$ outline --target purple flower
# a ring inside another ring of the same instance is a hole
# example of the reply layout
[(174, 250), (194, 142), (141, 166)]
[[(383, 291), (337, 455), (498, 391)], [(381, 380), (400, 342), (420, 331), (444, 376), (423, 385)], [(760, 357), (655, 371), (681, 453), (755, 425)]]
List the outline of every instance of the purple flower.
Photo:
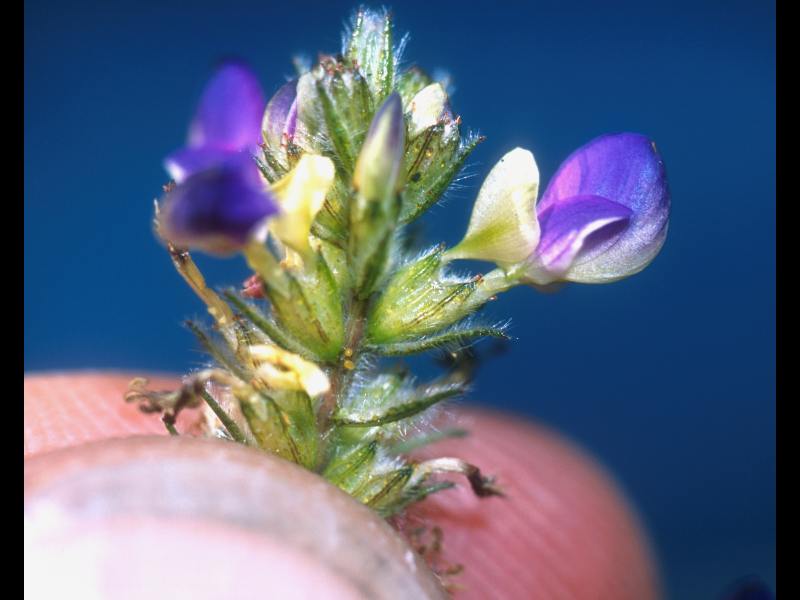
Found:
[(669, 217), (670, 199), (663, 163), (652, 141), (638, 134), (622, 133), (602, 136), (575, 151), (561, 166), (537, 204), (539, 173), (533, 156), (529, 151), (518, 148), (505, 155), (492, 170), (480, 190), (465, 238), (448, 253), (449, 258), (473, 258), (492, 261), (509, 271), (522, 272), (522, 280), (542, 286), (557, 281), (593, 283), (611, 282), (636, 273), (649, 264), (658, 253), (665, 240)]
[(220, 68), (205, 88), (194, 119), (191, 123), (187, 145), (165, 158), (165, 167), (178, 185), (165, 198), (159, 217), (160, 233), (176, 245), (199, 248), (214, 253), (227, 253), (242, 247), (258, 231), (266, 218), (277, 211), (277, 206), (264, 181), (253, 158), (261, 135), (261, 122), (265, 103), (262, 91), (253, 73), (239, 62), (228, 62)]
[(250, 156), (244, 153), (237, 153), (230, 157), (193, 174), (169, 193), (160, 211), (159, 226), (164, 237), (179, 246), (194, 247), (216, 254), (228, 254), (244, 247), (262, 228), (265, 218), (277, 212), (276, 206)]
[(558, 279), (587, 283), (599, 283), (617, 280), (639, 272), (651, 262), (661, 249), (667, 234), (670, 205), (670, 197), (663, 163), (653, 142), (644, 136), (632, 132), (601, 136), (575, 151), (559, 168), (536, 207), (540, 230), (539, 242), (531, 259), (530, 279), (536, 283), (547, 283)]

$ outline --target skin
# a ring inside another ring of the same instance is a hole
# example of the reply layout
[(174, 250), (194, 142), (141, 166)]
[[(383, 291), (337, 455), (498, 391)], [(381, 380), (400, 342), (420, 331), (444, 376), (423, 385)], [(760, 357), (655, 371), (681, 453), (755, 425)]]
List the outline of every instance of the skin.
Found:
[[(492, 598), (557, 600), (648, 600), (661, 598), (655, 564), (647, 538), (632, 507), (603, 468), (573, 444), (544, 427), (499, 413), (464, 407), (452, 415), (457, 424), (471, 431), (470, 437), (439, 442), (425, 451), (432, 455), (461, 457), (497, 477), (508, 497), (476, 499), (460, 479), (457, 488), (434, 495), (393, 523), (408, 535), (420, 526), (428, 526), (428, 533), (412, 542), (431, 546), (431, 526), (442, 528), (443, 549), (428, 556), (440, 571), (461, 563), (464, 572), (445, 579), (458, 600)], [(324, 598), (358, 598), (358, 591), (308, 552), (292, 552), (257, 531), (225, 526), (199, 515), (189, 520), (153, 521), (151, 514), (132, 514), (101, 526), (89, 522), (65, 541), (76, 566), (64, 571), (84, 583), (88, 576), (77, 571), (88, 563), (106, 581), (159, 581), (158, 594), (177, 597), (186, 592), (186, 581), (201, 581), (210, 570), (196, 567), (213, 561), (214, 581), (235, 581), (237, 597)], [(128, 444), (134, 461), (141, 447), (170, 459), (181, 440), (168, 439), (157, 416), (145, 415), (120, 399), (134, 373), (75, 373), (26, 375), (24, 383), (24, 414), (26, 471), (39, 473), (69, 468), (89, 471)], [(244, 469), (258, 470), (261, 456), (223, 441), (207, 441), (198, 446), (187, 441), (179, 451), (224, 468), (243, 464), (237, 451), (248, 453)], [(48, 554), (62, 548), (53, 542), (30, 550), (44, 565), (53, 564)], [(121, 560), (83, 561), (98, 547), (110, 548)], [(194, 599), (221, 597), (218, 589), (204, 583), (191, 591)], [(152, 376), (150, 389), (175, 388), (176, 378)], [(198, 415), (186, 411), (178, 420), (178, 430), (191, 431)], [(114, 597), (137, 597), (128, 583)], [(36, 494), (34, 477), (27, 477), (26, 494)], [(151, 438), (127, 441), (119, 439), (144, 434)], [(30, 577), (46, 587), (48, 578)], [(123, 557), (141, 557), (134, 565)], [(142, 461), (144, 477), (150, 463)], [(108, 545), (91, 545), (98, 538)], [(262, 595), (266, 588), (275, 596)]]

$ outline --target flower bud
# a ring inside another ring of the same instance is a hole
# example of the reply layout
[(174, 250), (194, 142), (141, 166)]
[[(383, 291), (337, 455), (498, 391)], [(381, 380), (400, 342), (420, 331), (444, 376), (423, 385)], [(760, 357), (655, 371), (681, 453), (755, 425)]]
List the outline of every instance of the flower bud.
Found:
[(396, 85), (396, 89), (401, 96), (404, 106), (409, 106), (412, 98), (421, 90), (434, 82), (429, 75), (416, 66), (412, 66), (397, 76)]
[(462, 141), (459, 117), (453, 118), (443, 86), (437, 83), (426, 86), (409, 101), (408, 119), (410, 131), (405, 160), (404, 170), (406, 178), (403, 188), (403, 202), (400, 219), (403, 224), (413, 221), (437, 201), (453, 180), (473, 150), (484, 138), (473, 135)]
[(385, 272), (389, 257), (389, 243), (395, 230), (401, 206), (399, 191), (402, 184), (402, 172), (405, 144), (405, 128), (400, 97), (394, 92), (375, 114), (355, 166), (353, 180), (355, 198), (350, 207), (350, 227), (348, 253), (351, 258), (354, 283), (360, 297), (366, 297), (373, 289)]
[(297, 124), (297, 79), (283, 85), (269, 101), (264, 112), (262, 123), (262, 134), (267, 148), (276, 156), (280, 156), (285, 153), (287, 145), (293, 141)]
[(388, 11), (376, 11), (362, 8), (357, 13), (353, 22), (350, 35), (346, 41), (343, 54), (355, 63), (367, 81), (376, 103), (382, 102), (393, 88), (394, 82), (395, 58), (392, 43), (392, 26), (391, 17)]
[(374, 305), (368, 317), (367, 339), (370, 343), (379, 345), (396, 343), (430, 335), (454, 324), (475, 311), (491, 299), (497, 291), (503, 291), (502, 282), (495, 281), (495, 277), (478, 277), (465, 279), (449, 276), (443, 272), (442, 247), (436, 248), (410, 261), (398, 268)]
[(405, 130), (401, 99), (397, 93), (393, 93), (376, 112), (358, 157), (353, 178), (353, 186), (368, 201), (379, 201), (396, 193), (401, 185), (400, 175), (404, 152)]
[(318, 111), (321, 115), (326, 137), (333, 148), (338, 162), (346, 174), (352, 173), (357, 157), (357, 153), (362, 144), (373, 110), (373, 104), (367, 83), (358, 70), (332, 57), (325, 57), (316, 73), (315, 85), (318, 102)]
[(440, 83), (434, 83), (425, 87), (412, 98), (409, 104), (409, 125), (408, 138), (413, 139), (418, 135), (439, 122), (449, 112), (446, 92)]
[[(351, 193), (351, 179), (357, 158), (374, 112), (374, 101), (365, 78), (356, 66), (344, 57), (321, 56), (319, 64), (299, 77), (296, 86), (296, 120), (294, 134), (288, 148), (288, 164), (292, 163), (300, 153), (306, 153), (330, 156), (335, 160), (338, 175), (327, 197), (326, 210), (320, 214), (315, 224), (315, 231), (319, 237), (340, 245), (349, 238), (348, 207)], [(276, 180), (286, 172), (276, 168)]]

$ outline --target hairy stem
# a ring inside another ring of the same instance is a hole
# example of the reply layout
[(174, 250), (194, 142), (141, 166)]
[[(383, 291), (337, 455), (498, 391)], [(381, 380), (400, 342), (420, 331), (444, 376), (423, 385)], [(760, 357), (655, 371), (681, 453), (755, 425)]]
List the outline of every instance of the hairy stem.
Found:
[(354, 294), (349, 305), (350, 309), (347, 321), (347, 328), (345, 346), (338, 362), (331, 375), (331, 389), (324, 399), (320, 409), (319, 418), (321, 431), (326, 431), (331, 422), (331, 418), (337, 407), (348, 394), (354, 371), (362, 349), (368, 306), (368, 301), (358, 299)]

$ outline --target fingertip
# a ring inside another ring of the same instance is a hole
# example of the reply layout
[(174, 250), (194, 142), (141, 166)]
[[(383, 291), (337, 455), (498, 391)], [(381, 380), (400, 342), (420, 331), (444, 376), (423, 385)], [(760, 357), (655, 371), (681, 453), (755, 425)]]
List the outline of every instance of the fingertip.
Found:
[[(129, 382), (137, 376), (133, 373), (88, 371), (76, 373), (41, 373), (24, 375), (24, 456), (28, 456), (98, 440), (141, 434), (167, 434), (165, 428), (157, 415), (142, 413), (136, 405), (123, 401)], [(161, 375), (148, 378), (152, 389), (175, 389), (179, 384), (179, 378), (166, 375)], [(178, 426), (181, 431), (192, 431), (198, 419), (198, 411), (188, 410), (179, 416)]]
[(25, 570), (26, 598), (110, 598), (121, 599), (166, 598), (261, 598), (361, 600), (405, 598), (445, 600), (438, 582), (388, 525), (374, 513), (319, 477), (292, 463), (235, 443), (219, 440), (161, 436), (140, 436), (102, 441), (41, 454), (25, 462)]
[[(465, 565), (464, 572), (452, 580), (460, 589), (455, 598), (529, 598), (535, 589), (537, 599), (648, 600), (660, 598), (657, 570), (650, 545), (634, 509), (604, 468), (573, 444), (548, 429), (511, 416), (471, 409), (459, 413), (459, 425), (472, 433), (467, 438), (442, 442), (429, 448), (436, 456), (451, 455), (476, 464), (487, 474), (495, 474), (508, 497), (478, 500), (464, 486), (437, 494), (410, 512), (406, 522), (439, 525), (444, 531), (444, 563)], [(25, 377), (25, 456), (93, 441), (146, 433), (166, 434), (158, 416), (143, 414), (122, 399), (133, 374), (122, 373), (34, 374)], [(178, 378), (152, 377), (152, 389), (175, 389)], [(183, 430), (192, 429), (198, 418), (197, 411), (183, 414), (178, 425)]]
[(432, 454), (458, 456), (478, 466), (486, 475), (495, 475), (507, 497), (478, 499), (463, 485), (436, 494), (410, 512), (408, 524), (418, 523), (440, 526), (444, 534), (442, 556), (444, 564), (462, 563), (464, 571), (452, 580), (460, 589), (456, 599), (488, 598), (530, 598), (534, 592), (537, 599), (614, 600), (652, 600), (660, 597), (657, 570), (650, 544), (634, 509), (604, 468), (575, 445), (546, 428), (509, 415), (471, 409), (459, 416), (459, 426), (471, 431), (469, 437), (441, 442), (426, 451)]

